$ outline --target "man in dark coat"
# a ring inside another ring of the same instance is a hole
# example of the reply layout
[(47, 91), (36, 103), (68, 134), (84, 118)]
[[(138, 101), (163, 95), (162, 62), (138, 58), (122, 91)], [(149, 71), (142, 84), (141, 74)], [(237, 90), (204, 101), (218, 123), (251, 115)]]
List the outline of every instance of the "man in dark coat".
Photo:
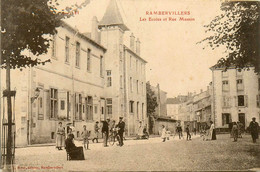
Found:
[(251, 122), (250, 123), (249, 127), (253, 141), (253, 143), (256, 143), (256, 139), (260, 138), (259, 137), (258, 132), (259, 128), (259, 124), (256, 122), (256, 118), (254, 117), (253, 117)]
[(104, 136), (103, 140), (104, 139), (103, 143), (104, 145), (104, 147), (108, 147), (107, 143), (109, 132), (109, 124), (110, 120), (108, 117), (107, 121), (103, 121), (102, 132)]
[(122, 121), (123, 117), (119, 117), (119, 122), (117, 126), (119, 128), (118, 132), (119, 136), (119, 146), (123, 146), (124, 145), (123, 140), (123, 135), (125, 127), (125, 123), (126, 122)]
[(178, 132), (179, 138), (180, 140), (182, 136), (183, 137), (182, 132), (182, 128), (179, 123), (177, 127), (176, 128), (177, 133)]

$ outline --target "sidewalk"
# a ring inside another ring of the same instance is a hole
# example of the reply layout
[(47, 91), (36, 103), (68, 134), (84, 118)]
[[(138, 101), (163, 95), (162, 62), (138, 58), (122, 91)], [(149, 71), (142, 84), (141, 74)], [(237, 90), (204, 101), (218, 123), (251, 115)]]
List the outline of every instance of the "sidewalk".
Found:
[[(55, 143), (45, 143), (43, 144), (35, 144), (24, 146), (18, 146), (15, 148), (19, 148), (34, 147), (41, 147), (54, 146), (57, 144)], [(130, 140), (135, 140), (136, 138), (136, 136), (127, 136), (125, 139), (125, 141)], [(160, 137), (159, 135), (150, 135), (149, 138), (155, 138)], [(91, 138), (89, 141), (90, 145), (93, 144), (96, 144), (96, 142), (93, 143)], [(103, 143), (103, 138), (100, 138), (98, 143)], [(75, 139), (76, 142), (82, 142), (82, 140), (80, 139)]]

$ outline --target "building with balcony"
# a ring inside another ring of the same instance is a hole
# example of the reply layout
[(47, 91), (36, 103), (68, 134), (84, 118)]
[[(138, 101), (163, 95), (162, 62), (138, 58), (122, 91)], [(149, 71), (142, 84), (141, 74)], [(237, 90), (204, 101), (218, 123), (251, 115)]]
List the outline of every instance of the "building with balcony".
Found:
[(215, 66), (211, 67), (212, 73), (212, 105), (213, 109), (212, 113), (214, 116), (215, 127), (219, 129), (224, 131), (228, 130), (230, 122), (239, 121), (247, 128), (249, 124), (252, 119), (252, 117), (256, 117), (256, 121), (259, 122), (260, 114), (259, 102), (260, 84), (259, 75), (256, 74), (253, 67), (248, 67), (248, 69), (242, 70), (236, 69), (231, 67), (226, 70), (223, 68), (219, 68)]

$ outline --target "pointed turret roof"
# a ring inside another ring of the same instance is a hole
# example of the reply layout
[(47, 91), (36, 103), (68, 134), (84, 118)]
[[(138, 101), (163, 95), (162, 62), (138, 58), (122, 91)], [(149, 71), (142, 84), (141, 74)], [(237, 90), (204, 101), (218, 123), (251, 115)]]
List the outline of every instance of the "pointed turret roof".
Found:
[(120, 13), (119, 9), (117, 5), (116, 0), (110, 0), (109, 4), (104, 15), (99, 24), (99, 28), (107, 26), (119, 26), (123, 31), (129, 30), (127, 26), (125, 25), (122, 17)]

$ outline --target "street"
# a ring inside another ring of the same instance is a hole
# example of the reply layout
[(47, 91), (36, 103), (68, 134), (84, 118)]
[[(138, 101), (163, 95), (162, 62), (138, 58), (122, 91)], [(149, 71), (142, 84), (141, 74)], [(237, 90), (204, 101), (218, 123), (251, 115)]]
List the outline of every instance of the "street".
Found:
[[(147, 140), (126, 140), (123, 147), (116, 146), (104, 147), (103, 148), (101, 143), (97, 144), (90, 144), (90, 150), (84, 151), (85, 157), (85, 161), (67, 161), (65, 150), (59, 151), (53, 146), (20, 148), (16, 149), (16, 166), (17, 171), (72, 171), (123, 171), (136, 170), (140, 171), (163, 170), (161, 171), (192, 170), (244, 170), (256, 168), (260, 169), (260, 146), (259, 139), (257, 144), (252, 143), (250, 135), (246, 135), (237, 142), (233, 142), (226, 133), (225, 135), (217, 135), (217, 140), (213, 141), (203, 141), (201, 137), (195, 136), (191, 141), (179, 140), (176, 136), (173, 140), (172, 136), (169, 141), (164, 142), (158, 137)], [(79, 147), (81, 144), (77, 142)]]

